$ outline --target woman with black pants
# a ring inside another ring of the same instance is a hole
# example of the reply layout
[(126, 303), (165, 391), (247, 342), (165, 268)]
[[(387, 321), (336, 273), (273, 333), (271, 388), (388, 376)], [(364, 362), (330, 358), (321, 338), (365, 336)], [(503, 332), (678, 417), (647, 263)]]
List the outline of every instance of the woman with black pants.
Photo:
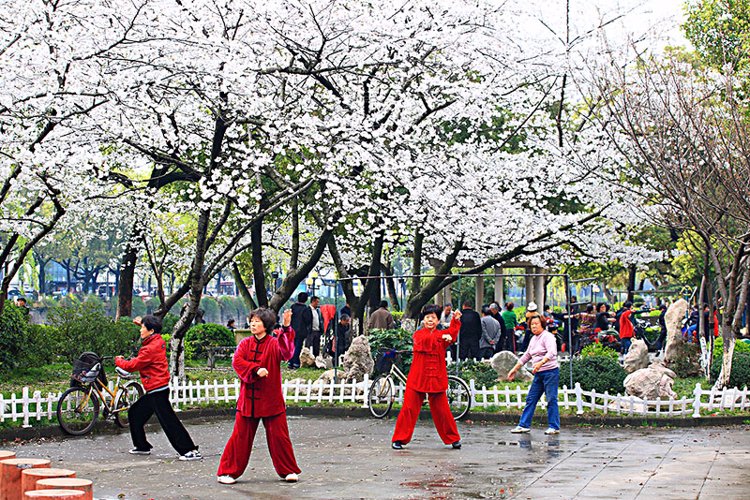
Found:
[(170, 443), (180, 455), (179, 459), (183, 461), (200, 460), (202, 457), (187, 431), (175, 413), (169, 401), (169, 374), (165, 340), (161, 337), (162, 323), (156, 316), (148, 315), (141, 319), (137, 318), (133, 321), (140, 326), (140, 335), (143, 343), (136, 358), (126, 360), (121, 356), (115, 357), (115, 365), (123, 370), (140, 372), (142, 383), (147, 393), (129, 408), (129, 426), (134, 447), (129, 453), (137, 455), (150, 455), (152, 446), (146, 438), (144, 427), (149, 418), (155, 414)]

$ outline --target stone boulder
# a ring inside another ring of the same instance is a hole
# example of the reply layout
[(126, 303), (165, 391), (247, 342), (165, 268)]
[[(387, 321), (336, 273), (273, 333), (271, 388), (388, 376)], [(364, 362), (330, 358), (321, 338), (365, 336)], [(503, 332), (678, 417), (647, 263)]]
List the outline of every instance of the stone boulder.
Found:
[(300, 354), (300, 366), (303, 367), (316, 368), (315, 358), (312, 354), (310, 347), (303, 347)]
[(627, 373), (632, 373), (638, 370), (649, 366), (649, 361), (648, 348), (645, 342), (640, 339), (633, 340), (630, 348), (624, 359), (624, 368)]
[[(507, 380), (508, 372), (515, 366), (519, 359), (520, 358), (510, 351), (502, 351), (495, 354), (490, 360), (490, 364), (497, 374), (500, 380)], [(533, 375), (523, 366), (517, 373), (514, 380), (521, 381), (533, 380)]]
[(361, 335), (354, 338), (349, 348), (344, 355), (343, 368), (343, 374), (342, 378), (349, 380), (354, 379), (358, 381), (362, 381), (365, 375), (371, 375), (375, 364), (370, 351), (369, 341), (365, 335)]
[(669, 306), (665, 315), (665, 322), (667, 329), (667, 335), (665, 353), (664, 358), (668, 365), (676, 360), (680, 357), (680, 347), (683, 342), (681, 330), (683, 320), (689, 307), (688, 302), (683, 299), (680, 299)]
[(627, 394), (648, 400), (653, 400), (658, 398), (667, 399), (671, 397), (677, 398), (677, 394), (671, 389), (674, 382), (675, 373), (660, 364), (655, 364), (647, 368), (640, 369), (628, 375), (623, 382)]
[(329, 370), (333, 367), (333, 357), (326, 355), (327, 356), (320, 355), (315, 358), (315, 366), (322, 369)]

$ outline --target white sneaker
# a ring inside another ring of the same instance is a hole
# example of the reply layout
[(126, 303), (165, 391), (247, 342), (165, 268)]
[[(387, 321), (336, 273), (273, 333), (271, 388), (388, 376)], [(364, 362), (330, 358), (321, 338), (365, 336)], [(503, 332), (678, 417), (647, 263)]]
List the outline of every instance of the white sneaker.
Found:
[(530, 428), (526, 428), (521, 426), (517, 426), (510, 431), (512, 433), (518, 434), (521, 433), (528, 433), (530, 432)]
[(543, 433), (547, 435), (553, 435), (561, 433), (559, 429), (555, 429), (550, 427)]
[(217, 481), (222, 484), (234, 484), (238, 481), (234, 478), (228, 475), (217, 476)]
[(130, 449), (128, 453), (135, 455), (150, 455), (152, 451), (148, 450), (141, 450), (137, 448), (132, 448), (134, 449)]
[(180, 456), (179, 459), (181, 461), (189, 461), (202, 460), (203, 458), (199, 451), (197, 450), (192, 450)]
[(285, 476), (285, 481), (290, 483), (297, 482), (298, 480), (298, 475), (294, 473), (292, 473)]

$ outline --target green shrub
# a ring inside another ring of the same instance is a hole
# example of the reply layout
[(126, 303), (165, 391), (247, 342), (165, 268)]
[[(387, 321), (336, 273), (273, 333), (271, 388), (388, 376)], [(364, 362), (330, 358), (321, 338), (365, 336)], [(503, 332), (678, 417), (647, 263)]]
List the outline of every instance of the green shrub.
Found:
[(173, 332), (174, 327), (179, 319), (180, 318), (177, 314), (167, 313), (162, 321), (162, 334), (171, 336)]
[(24, 342), (28, 335), (29, 323), (27, 319), (27, 313), (20, 308), (15, 306), (11, 301), (6, 301), (2, 315), (0, 315), (0, 372), (11, 370), (19, 364), (20, 356), (25, 347)]
[[(401, 329), (373, 329), (368, 332), (368, 338), (373, 358), (377, 360), (381, 350), (390, 349), (395, 349), (400, 351), (412, 349), (412, 334), (405, 330)], [(400, 362), (396, 365), (406, 374), (410, 368), (412, 356), (409, 354), (403, 354), (399, 356)]]
[(617, 361), (619, 356), (617, 351), (613, 348), (604, 346), (599, 343), (592, 343), (583, 348), (581, 352), (581, 357), (594, 357), (601, 356), (613, 359), (613, 360)]
[(469, 380), (474, 379), (477, 388), (481, 388), (482, 386), (491, 387), (497, 383), (498, 378), (498, 374), (490, 364), (472, 360), (463, 360), (449, 367), (449, 374), (455, 373), (456, 365), (458, 366), (459, 376), (468, 382)]
[(78, 357), (82, 352), (91, 351), (101, 356), (129, 355), (133, 350), (139, 338), (139, 327), (135, 325), (127, 318), (123, 318), (116, 322), (105, 314), (103, 309), (93, 304), (80, 303), (70, 307), (57, 307), (50, 309), (47, 322), (56, 329), (59, 353), (69, 361)]
[[(733, 387), (742, 388), (750, 385), (750, 352), (746, 350), (739, 351), (735, 350), (732, 357), (732, 365), (729, 383), (729, 387)], [(718, 377), (721, 369), (721, 359), (715, 360), (711, 367), (711, 380), (715, 382)]]
[(141, 297), (134, 296), (132, 300), (132, 308), (131, 315), (132, 317), (145, 316), (147, 313), (147, 308)]
[(55, 327), (47, 325), (30, 324), (28, 329), (26, 338), (23, 343), (23, 349), (19, 361), (19, 366), (24, 368), (37, 367), (53, 363), (55, 361), (60, 350), (60, 342), (59, 333)]
[(171, 350), (171, 334), (161, 334), (161, 336), (165, 342), (166, 346), (166, 350), (168, 354)]
[[(579, 382), (583, 390), (593, 390), (599, 393), (609, 392), (611, 394), (623, 393), (623, 382), (627, 374), (618, 361), (606, 356), (589, 356), (587, 357), (575, 358), (573, 362), (573, 378), (574, 382)], [(568, 373), (570, 369), (569, 360), (560, 364), (560, 387), (569, 384), (569, 379)]]
[(185, 355), (189, 359), (207, 358), (207, 348), (213, 347), (232, 346), (235, 344), (234, 337), (228, 328), (211, 322), (192, 326), (187, 332), (185, 338)]
[[(723, 352), (723, 337), (716, 337), (714, 341), (712, 365), (722, 362)], [(735, 343), (734, 354), (741, 352), (750, 352), (750, 345), (744, 342), (736, 341)]]
[(678, 344), (676, 355), (673, 357), (674, 361), (670, 362), (668, 367), (680, 378), (687, 378), (701, 375), (702, 371), (700, 362), (701, 354), (700, 345), (695, 343), (682, 343)]
[(219, 304), (215, 298), (211, 297), (202, 297), (200, 303), (200, 307), (204, 312), (204, 317), (205, 321), (210, 322), (214, 322), (218, 323), (221, 322), (221, 313)]

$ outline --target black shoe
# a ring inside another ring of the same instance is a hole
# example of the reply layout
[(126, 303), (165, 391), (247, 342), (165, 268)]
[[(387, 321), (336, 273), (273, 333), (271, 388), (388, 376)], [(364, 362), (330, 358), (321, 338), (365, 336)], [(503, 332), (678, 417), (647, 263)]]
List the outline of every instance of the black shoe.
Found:
[(402, 450), (403, 448), (403, 444), (399, 441), (394, 441), (396, 442), (392, 442), (392, 448), (396, 450)]
[(452, 445), (451, 445), (453, 449), (461, 449), (462, 445), (460, 441), (455, 441), (457, 442), (452, 443)]

